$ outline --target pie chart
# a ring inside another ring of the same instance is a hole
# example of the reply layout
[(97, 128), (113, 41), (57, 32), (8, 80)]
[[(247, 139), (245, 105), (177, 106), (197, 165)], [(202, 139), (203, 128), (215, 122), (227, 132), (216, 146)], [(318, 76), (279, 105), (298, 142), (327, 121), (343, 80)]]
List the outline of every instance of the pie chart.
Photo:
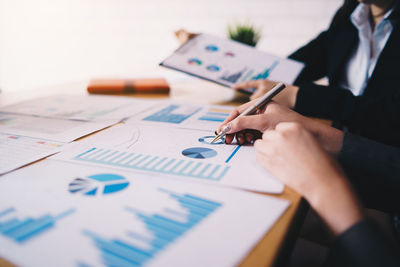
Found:
[(122, 190), (128, 186), (129, 182), (123, 177), (119, 175), (113, 174), (98, 174), (80, 178), (75, 178), (69, 185), (69, 192), (75, 194), (79, 194), (91, 196), (103, 194), (108, 194), (115, 193)]
[(210, 52), (214, 52), (218, 51), (218, 47), (216, 45), (210, 44), (211, 45), (207, 45), (205, 48), (206, 50)]
[(192, 58), (188, 60), (188, 64), (193, 65), (200, 65), (202, 64), (201, 60), (200, 60), (196, 58)]
[(188, 148), (182, 151), (182, 155), (183, 155), (190, 158), (199, 159), (204, 159), (213, 157), (217, 155), (217, 152), (214, 150), (209, 148), (199, 147), (195, 147), (191, 148)]
[(220, 67), (216, 66), (218, 65), (211, 64), (213, 65), (210, 65), (206, 67), (207, 69), (208, 70), (212, 72), (216, 72), (220, 70)]

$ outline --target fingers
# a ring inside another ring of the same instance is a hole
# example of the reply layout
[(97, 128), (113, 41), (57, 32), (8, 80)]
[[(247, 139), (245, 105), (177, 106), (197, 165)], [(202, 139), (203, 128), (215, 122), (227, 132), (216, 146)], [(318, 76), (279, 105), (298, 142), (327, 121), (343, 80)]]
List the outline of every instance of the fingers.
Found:
[(236, 136), (237, 143), (240, 145), (249, 144), (251, 144), (256, 140), (261, 138), (262, 134), (260, 131), (254, 130), (245, 130), (232, 134), (227, 134), (225, 137), (225, 143), (227, 144), (231, 144), (234, 140)]
[(235, 108), (229, 115), (221, 124), (218, 128), (217, 131), (217, 133), (220, 133), (222, 129), (223, 126), (227, 124), (231, 121), (233, 120), (240, 115), (240, 113), (239, 108)]
[(231, 144), (235, 137), (235, 135), (233, 134), (227, 134), (225, 137), (225, 143), (227, 144)]
[(276, 131), (265, 131), (262, 136), (262, 138), (258, 139), (254, 142), (254, 146), (257, 152), (266, 155), (271, 155), (271, 147), (274, 146), (274, 140), (276, 140), (276, 135), (277, 135)]
[(261, 131), (263, 131), (268, 128), (269, 122), (268, 117), (264, 114), (257, 114), (259, 115), (244, 116), (235, 118), (235, 119), (230, 122), (229, 123), (230, 131), (227, 133), (233, 133), (241, 131), (247, 129), (251, 129)]
[(237, 90), (251, 88), (257, 88), (261, 85), (263, 81), (261, 80), (250, 80), (252, 81), (242, 82), (244, 83), (239, 83), (233, 86), (233, 89)]
[(245, 139), (244, 132), (239, 132), (237, 133), (236, 134), (236, 138), (238, 142), (238, 144), (243, 145), (245, 143)]
[(199, 34), (196, 33), (188, 32), (187, 31), (183, 29), (180, 29), (174, 32), (176, 37), (180, 43), (181, 44), (185, 43), (186, 42)]
[(257, 88), (257, 89), (250, 97), (251, 100), (257, 99), (258, 98), (264, 95), (264, 94), (269, 90), (263, 87), (259, 87), (261, 88)]
[(238, 90), (244, 90), (250, 88), (256, 88), (257, 90), (251, 95), (250, 99), (253, 100), (261, 96), (271, 89), (271, 87), (276, 83), (268, 80), (252, 80), (242, 83), (236, 84), (233, 88), (233, 89)]
[(256, 101), (250, 101), (234, 109), (229, 115), (221, 124), (218, 128), (217, 130), (218, 134), (221, 130), (221, 128), (229, 122), (233, 120), (237, 117), (243, 112)]
[(252, 142), (254, 138), (254, 134), (251, 132), (246, 132), (245, 135), (245, 141), (246, 143), (250, 143)]

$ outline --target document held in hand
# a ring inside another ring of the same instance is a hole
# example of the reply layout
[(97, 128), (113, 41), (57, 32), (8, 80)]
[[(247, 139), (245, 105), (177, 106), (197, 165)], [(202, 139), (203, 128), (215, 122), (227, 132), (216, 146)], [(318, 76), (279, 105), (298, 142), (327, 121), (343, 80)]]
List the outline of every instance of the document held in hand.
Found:
[(304, 64), (294, 60), (278, 57), (265, 52), (260, 51), (250, 46), (238, 42), (217, 37), (207, 34), (201, 34), (191, 39), (176, 50), (173, 54), (163, 61), (160, 65), (211, 81), (225, 86), (230, 87), (237, 83), (253, 80), (266, 79), (292, 84), (295, 80), (303, 68)]

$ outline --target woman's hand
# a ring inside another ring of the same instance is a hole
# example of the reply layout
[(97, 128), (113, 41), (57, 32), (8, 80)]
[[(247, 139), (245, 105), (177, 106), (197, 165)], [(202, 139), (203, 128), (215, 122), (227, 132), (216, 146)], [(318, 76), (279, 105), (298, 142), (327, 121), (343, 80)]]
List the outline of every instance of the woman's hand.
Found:
[(175, 31), (175, 35), (181, 45), (188, 41), (189, 40), (198, 35), (199, 34), (195, 33), (187, 32), (187, 31), (183, 29), (178, 29), (180, 30)]
[(219, 127), (217, 131), (220, 132), (222, 127), (227, 124), (230, 129), (225, 138), (226, 143), (230, 144), (236, 136), (236, 138), (239, 144), (251, 143), (256, 139), (261, 138), (261, 132), (270, 129), (274, 129), (276, 125), (281, 122), (301, 122), (308, 119), (291, 110), (275, 103), (271, 102), (256, 114), (247, 116), (237, 117), (257, 100), (253, 100), (240, 106), (233, 110), (224, 122)]
[[(254, 80), (236, 84), (232, 89), (239, 90), (245, 90), (251, 88), (256, 88), (257, 90), (251, 95), (250, 99), (253, 100), (263, 95), (271, 89), (271, 88), (277, 83), (269, 80)], [(286, 85), (286, 88), (273, 99), (278, 103), (290, 108), (294, 108), (295, 105), (298, 88), (297, 86), (290, 85)]]
[(313, 136), (303, 127), (299, 124), (295, 123), (281, 123), (276, 126), (274, 130), (267, 131), (263, 134), (262, 139), (257, 140), (254, 145), (257, 151), (257, 161), (280, 180), (306, 198), (310, 204), (316, 211), (326, 222), (335, 233), (341, 233), (363, 218), (362, 209), (354, 192), (338, 165), (322, 148)]
[(288, 108), (278, 104), (272, 101), (254, 115), (239, 117), (237, 117), (250, 106), (255, 103), (256, 99), (255, 99), (234, 109), (223, 123), (219, 127), (217, 131), (219, 133), (225, 124), (230, 129), (226, 136), (225, 141), (228, 145), (232, 142), (236, 136), (237, 143), (242, 144), (252, 143), (257, 139), (261, 137), (261, 133), (267, 130), (275, 129), (276, 125), (282, 122), (295, 122), (300, 124), (306, 129), (311, 132), (323, 148), (333, 156), (337, 156), (341, 148), (344, 134), (342, 131), (301, 115)]

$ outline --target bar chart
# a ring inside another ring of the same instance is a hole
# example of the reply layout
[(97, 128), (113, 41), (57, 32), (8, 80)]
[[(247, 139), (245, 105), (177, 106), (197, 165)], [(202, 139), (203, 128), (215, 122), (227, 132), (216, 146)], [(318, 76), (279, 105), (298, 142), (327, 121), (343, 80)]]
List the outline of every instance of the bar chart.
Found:
[(102, 261), (107, 266), (141, 266), (150, 260), (156, 257), (158, 253), (164, 250), (178, 239), (219, 208), (223, 204), (190, 194), (181, 194), (162, 189), (159, 191), (168, 194), (170, 198), (178, 202), (185, 211), (177, 210), (165, 207), (162, 212), (151, 214), (145, 213), (132, 207), (126, 207), (125, 210), (131, 213), (144, 224), (151, 236), (145, 233), (129, 231), (123, 239), (116, 238), (112, 239), (105, 238), (98, 234), (84, 229), (83, 234), (92, 239), (96, 246), (101, 252)]
[(177, 124), (179, 124), (196, 113), (201, 110), (201, 108), (195, 107), (183, 107), (179, 105), (170, 105), (158, 111), (151, 115), (144, 118), (143, 119), (144, 121), (163, 122)]
[[(0, 222), (0, 234), (13, 240), (18, 243), (22, 243), (40, 235), (44, 233), (54, 227), (56, 222), (61, 219), (70, 215), (75, 212), (75, 209), (69, 209), (55, 216), (50, 215), (46, 214), (38, 218), (34, 218), (28, 217), (24, 219), (20, 219), (15, 216)], [(17, 212), (15, 208), (11, 207), (0, 212), (0, 221), (4, 217)]]
[(220, 109), (216, 108), (211, 108), (207, 110), (207, 112), (199, 117), (198, 120), (205, 121), (219, 122), (223, 122), (229, 115), (231, 111), (231, 110)]
[(246, 72), (247, 68), (245, 68), (235, 73), (225, 73), (220, 79), (228, 82), (235, 83), (237, 82), (242, 75)]
[(230, 166), (204, 162), (199, 162), (200, 158), (177, 159), (176, 158), (153, 155), (120, 151), (113, 149), (107, 149), (94, 147), (74, 157), (73, 160), (125, 168), (164, 174), (175, 175), (183, 177), (194, 178), (218, 181), (222, 179), (230, 169)]
[(260, 73), (250, 79), (254, 80), (265, 79), (267, 79), (268, 78), (270, 74), (273, 70), (279, 63), (278, 61), (274, 61), (263, 73)]

